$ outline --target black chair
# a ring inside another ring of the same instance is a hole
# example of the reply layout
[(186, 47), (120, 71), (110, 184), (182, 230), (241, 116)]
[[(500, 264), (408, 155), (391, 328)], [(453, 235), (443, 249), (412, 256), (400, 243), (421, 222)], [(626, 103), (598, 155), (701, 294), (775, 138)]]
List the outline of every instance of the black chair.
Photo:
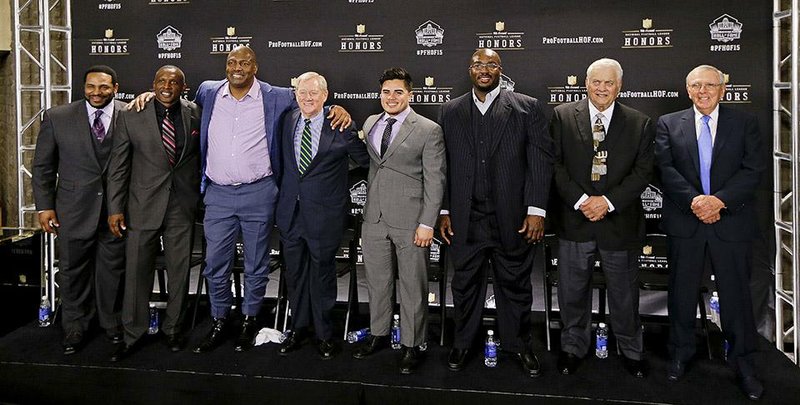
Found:
[[(651, 233), (646, 235), (646, 243), (638, 259), (639, 265), (639, 282), (641, 290), (668, 292), (669, 282), (669, 273), (667, 257), (667, 235)], [(701, 326), (708, 351), (709, 359), (713, 359), (713, 355), (710, 342), (705, 303), (702, 296), (709, 291), (706, 287), (702, 287), (698, 297), (698, 307), (701, 318)]]
[[(545, 262), (544, 269), (545, 309), (546, 336), (547, 350), (551, 351), (551, 333), (552, 329), (551, 325), (556, 315), (553, 309), (552, 297), (553, 287), (557, 288), (559, 279), (557, 254), (558, 246), (558, 236), (551, 234), (547, 234), (544, 239)], [(595, 266), (590, 284), (591, 288), (598, 290), (599, 301), (598, 304), (598, 314), (601, 321), (605, 321), (606, 298), (606, 288), (605, 279), (599, 261), (595, 261)]]

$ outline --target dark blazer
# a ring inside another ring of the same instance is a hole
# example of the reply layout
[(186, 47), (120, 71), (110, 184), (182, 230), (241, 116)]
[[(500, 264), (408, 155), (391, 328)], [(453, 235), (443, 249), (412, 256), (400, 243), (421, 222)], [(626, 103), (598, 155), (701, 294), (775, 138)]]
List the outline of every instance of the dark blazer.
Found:
[[(645, 221), (640, 196), (652, 177), (654, 160), (653, 145), (655, 130), (651, 119), (643, 113), (616, 102), (604, 143), (609, 155), (606, 179), (603, 188), (597, 190), (591, 179), (592, 159), (594, 155), (592, 128), (588, 99), (561, 105), (555, 108), (550, 124), (550, 130), (555, 146), (554, 184), (559, 196), (557, 205), (551, 208), (560, 219), (555, 222), (559, 237), (575, 242), (597, 241), (598, 247), (611, 250), (637, 249), (645, 237)], [(590, 196), (605, 196), (616, 209), (600, 221), (592, 222), (573, 206), (583, 194)]]
[(162, 143), (160, 125), (157, 121), (154, 100), (146, 104), (142, 112), (124, 111), (120, 113), (114, 138), (114, 143), (109, 170), (108, 189), (109, 198), (108, 205), (109, 214), (126, 213), (126, 225), (139, 230), (155, 230), (161, 227), (172, 191), (181, 197), (177, 200), (186, 218), (193, 218), (200, 195), (200, 170), (199, 147), (200, 109), (195, 103), (180, 99), (184, 141), (183, 149), (178, 152), (177, 160), (174, 167), (170, 167), (165, 149)]
[(367, 167), (369, 159), (364, 142), (359, 139), (357, 132), (353, 124), (343, 132), (331, 129), (330, 120), (325, 118), (323, 124), (317, 153), (304, 174), (300, 176), (294, 150), (294, 133), (301, 113), (299, 109), (294, 109), (284, 117), (281, 130), (282, 144), (282, 160), (285, 170), (281, 179), (279, 196), (276, 211), (276, 224), (283, 231), (287, 231), (293, 222), (296, 206), (299, 205), (306, 234), (318, 238), (339, 240), (342, 236), (346, 208), (349, 197), (348, 170), (350, 158), (362, 167)]
[[(81, 99), (66, 105), (58, 106), (46, 111), (39, 131), (33, 165), (33, 176), (32, 181), (36, 210), (56, 210), (60, 224), (59, 235), (81, 239), (88, 239), (95, 235), (105, 201), (105, 177), (108, 166), (108, 161), (103, 165), (96, 159), (85, 100)], [(125, 104), (114, 100), (114, 112), (108, 132), (113, 139), (115, 121)]]
[[(280, 179), (281, 172), (280, 143), (279, 129), (283, 114), (297, 106), (292, 89), (274, 86), (262, 81), (256, 80), (260, 87), (264, 108), (265, 126), (267, 142), (269, 146), (270, 162), (275, 179)], [(208, 142), (208, 130), (215, 103), (217, 93), (223, 85), (227, 85), (227, 80), (219, 81), (205, 81), (199, 85), (194, 102), (202, 108), (202, 115), (200, 129), (201, 188), (202, 193), (205, 189), (207, 180), (205, 173), (206, 158)]]
[[(748, 241), (757, 235), (757, 220), (754, 208), (754, 197), (765, 162), (761, 155), (761, 142), (756, 116), (720, 105), (717, 131), (713, 147), (710, 180), (711, 193), (727, 204), (721, 215), (721, 219), (712, 225), (718, 238), (727, 241)], [(694, 197), (703, 193), (699, 176), (699, 160), (693, 108), (661, 116), (657, 123), (655, 154), (661, 173), (664, 196), (662, 227), (667, 234), (680, 237), (691, 237), (701, 223), (691, 211), (691, 202)]]
[[(495, 122), (504, 123), (496, 129), (489, 147), (489, 175), (493, 188), (493, 194), (502, 248), (509, 254), (521, 253), (529, 246), (517, 231), (521, 227), (529, 205), (546, 209), (552, 175), (552, 142), (547, 130), (545, 119), (539, 101), (526, 95), (501, 90), (493, 104), (491, 113)], [(449, 210), (454, 234), (452, 238), (452, 252), (455, 258), (463, 255), (470, 224), (469, 220), (473, 191), (475, 168), (474, 151), (476, 147), (472, 129), (471, 110), (473, 103), (471, 91), (442, 105), (439, 123), (444, 133), (448, 172), (448, 182), (442, 209)]]

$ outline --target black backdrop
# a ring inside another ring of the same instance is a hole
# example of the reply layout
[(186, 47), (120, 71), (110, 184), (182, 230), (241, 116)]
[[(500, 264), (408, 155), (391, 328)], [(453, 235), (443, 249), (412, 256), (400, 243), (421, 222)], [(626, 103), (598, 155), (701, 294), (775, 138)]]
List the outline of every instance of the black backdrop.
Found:
[[(684, 76), (697, 64), (714, 64), (729, 76), (727, 102), (758, 115), (764, 136), (766, 159), (771, 148), (771, 10), (769, 1), (617, 0), (515, 0), (511, 1), (439, 0), (72, 0), (74, 99), (82, 97), (82, 72), (92, 64), (109, 64), (120, 74), (120, 99), (129, 99), (150, 87), (155, 69), (164, 64), (176, 64), (186, 72), (190, 99), (201, 80), (224, 78), (225, 53), (235, 44), (247, 44), (257, 52), (259, 64), (258, 78), (280, 86), (289, 86), (292, 78), (310, 69), (327, 76), (330, 89), (329, 102), (344, 106), (358, 123), (379, 110), (377, 77), (389, 66), (405, 66), (415, 79), (415, 111), (435, 120), (440, 103), (468, 91), (467, 63), (473, 50), (485, 46), (497, 49), (503, 60), (504, 85), (547, 102), (548, 117), (554, 105), (585, 96), (585, 70), (589, 63), (602, 56), (616, 59), (623, 65), (624, 77), (620, 101), (654, 117), (691, 106), (684, 87)], [(656, 183), (643, 200), (651, 220), (650, 231), (656, 231), (661, 198)], [(771, 224), (771, 173), (765, 173), (760, 206), (765, 230)]]

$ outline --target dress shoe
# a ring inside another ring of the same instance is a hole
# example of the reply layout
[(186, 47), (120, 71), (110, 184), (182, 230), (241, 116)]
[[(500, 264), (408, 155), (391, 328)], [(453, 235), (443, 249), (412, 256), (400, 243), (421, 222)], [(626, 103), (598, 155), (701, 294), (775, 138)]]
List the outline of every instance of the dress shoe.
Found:
[(338, 352), (339, 348), (338, 344), (332, 339), (326, 340), (320, 340), (318, 343), (317, 350), (319, 355), (322, 360), (329, 360), (333, 358)]
[(67, 334), (63, 342), (64, 355), (70, 355), (75, 353), (79, 350), (83, 343), (83, 333), (80, 331), (71, 331), (67, 333)]
[(182, 350), (184, 346), (185, 342), (184, 336), (180, 333), (168, 335), (166, 337), (166, 344), (170, 350), (170, 351), (174, 352), (178, 352)]
[(389, 346), (389, 336), (381, 336), (369, 335), (361, 346), (353, 353), (353, 357), (357, 359), (363, 359)]
[(242, 352), (248, 350), (253, 347), (256, 336), (259, 330), (257, 319), (253, 316), (246, 316), (242, 323), (241, 331), (235, 342), (234, 350), (237, 352)]
[(124, 336), (122, 328), (111, 328), (106, 330), (106, 336), (112, 344), (119, 344), (124, 342)]
[(399, 363), (399, 369), (400, 373), (405, 375), (412, 374), (416, 369), (422, 359), (423, 354), (419, 350), (417, 347), (408, 347), (402, 346), (402, 354)]
[(741, 375), (738, 379), (739, 381), (739, 385), (744, 394), (751, 400), (755, 401), (760, 400), (763, 394), (764, 390), (762, 383), (754, 376), (741, 377)]
[(448, 367), (450, 371), (461, 371), (467, 363), (467, 358), (469, 353), (469, 349), (462, 349), (453, 347), (450, 351), (448, 358)]
[(627, 357), (623, 355), (623, 364), (625, 369), (633, 376), (637, 378), (645, 378), (647, 375), (647, 366), (646, 361), (642, 359), (638, 360), (632, 359)]
[(517, 357), (520, 361), (525, 372), (531, 377), (537, 377), (541, 374), (540, 364), (536, 356), (533, 352), (529, 347), (525, 347), (525, 349), (521, 352), (517, 353)]
[(201, 344), (196, 347), (193, 351), (195, 353), (205, 353), (213, 350), (221, 344), (225, 340), (225, 336), (227, 324), (227, 320), (224, 318), (214, 318), (212, 328)]
[(281, 342), (281, 346), (279, 350), (279, 354), (283, 356), (287, 355), (292, 352), (298, 350), (302, 345), (306, 337), (306, 332), (302, 329), (295, 331), (288, 331), (285, 340)]
[(110, 358), (110, 362), (117, 362), (122, 360), (130, 356), (134, 352), (135, 345), (130, 345), (126, 343), (121, 343), (123, 344), (118, 345), (114, 352), (112, 354)]
[(568, 352), (562, 350), (559, 355), (557, 363), (557, 368), (559, 372), (563, 375), (568, 375), (575, 374), (579, 365), (580, 365), (581, 359), (577, 356), (572, 353)]
[(686, 369), (686, 363), (682, 362), (678, 360), (672, 360), (668, 367), (667, 377), (669, 381), (675, 382), (681, 379), (685, 373)]

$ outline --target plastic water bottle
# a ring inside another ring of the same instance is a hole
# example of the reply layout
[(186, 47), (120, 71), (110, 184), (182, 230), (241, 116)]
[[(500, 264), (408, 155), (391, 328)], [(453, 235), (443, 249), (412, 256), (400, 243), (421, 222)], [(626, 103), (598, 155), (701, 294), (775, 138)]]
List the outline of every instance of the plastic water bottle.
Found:
[(720, 309), (718, 293), (714, 290), (709, 300), (709, 305), (711, 318), (712, 322), (718, 326), (721, 331)]
[(52, 317), (52, 313), (49, 300), (46, 296), (42, 296), (38, 313), (38, 323), (39, 327), (47, 327), (51, 325)]
[(370, 328), (363, 328), (363, 329), (347, 332), (347, 339), (348, 343), (355, 343), (364, 340), (370, 333)]
[(729, 343), (727, 339), (724, 339), (723, 342), (723, 358), (726, 362), (728, 358), (728, 352), (729, 354), (730, 347)]
[(150, 310), (149, 308), (150, 315), (150, 319), (148, 331), (148, 334), (153, 335), (159, 333), (159, 318), (158, 309), (156, 308), (154, 303), (150, 303)]
[(391, 328), (391, 345), (392, 349), (399, 350), (401, 347), (401, 336), (400, 321), (399, 314), (394, 314), (392, 323)]
[(487, 336), (485, 346), (485, 353), (484, 351), (485, 359), (484, 363), (486, 367), (494, 368), (497, 364), (497, 349), (494, 338), (494, 334), (493, 330), (487, 330)]
[(596, 358), (604, 359), (608, 357), (607, 341), (608, 339), (608, 330), (605, 323), (599, 323), (596, 332)]

